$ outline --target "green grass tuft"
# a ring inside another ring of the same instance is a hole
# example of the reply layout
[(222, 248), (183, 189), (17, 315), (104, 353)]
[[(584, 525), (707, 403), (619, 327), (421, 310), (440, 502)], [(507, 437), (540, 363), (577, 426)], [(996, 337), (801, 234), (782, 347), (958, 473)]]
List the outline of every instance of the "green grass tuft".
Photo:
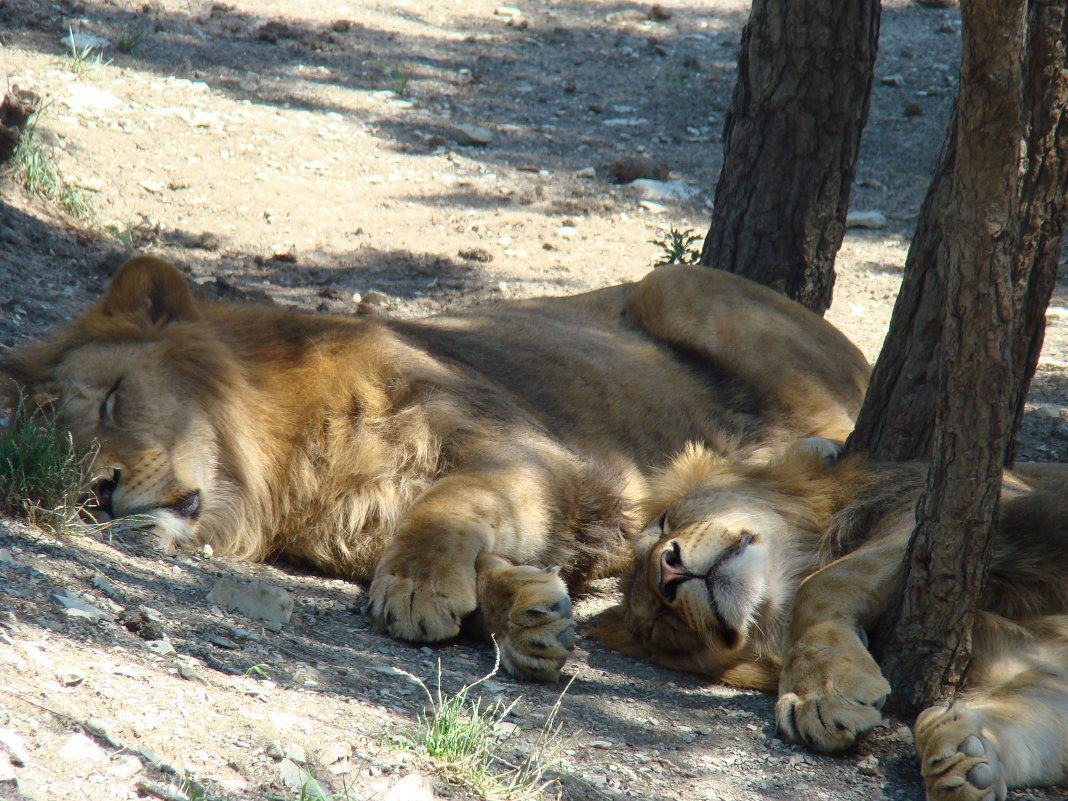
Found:
[(491, 672), (450, 696), (441, 691), (441, 666), (439, 661), (436, 692), (432, 692), (422, 680), (407, 671), (398, 671), (419, 685), (426, 695), (428, 703), (420, 717), (420, 732), (403, 734), (401, 744), (411, 750), (424, 753), (435, 762), (449, 781), (468, 786), (489, 801), (521, 801), (538, 797), (553, 781), (545, 775), (558, 760), (557, 747), (561, 724), (556, 723), (564, 694), (570, 686), (570, 681), (557, 699), (527, 756), (519, 760), (507, 757), (508, 743), (515, 731), (514, 727), (503, 725), (519, 699), (507, 704), (499, 699), (489, 702), (472, 696), (472, 690), (496, 674), (500, 665), (498, 652), (497, 660)]
[(91, 478), (91, 464), (95, 455), (95, 448), (80, 449), (75, 446), (69, 433), (57, 425), (54, 409), (32, 412), (21, 398), (6, 426), (0, 430), (0, 513), (21, 518), (32, 524), (58, 534), (67, 533), (83, 512)]
[(94, 213), (85, 193), (63, 178), (56, 164), (54, 149), (40, 143), (37, 134), (37, 126), (41, 115), (47, 106), (43, 106), (34, 112), (26, 124), (19, 142), (12, 156), (12, 164), (15, 178), (30, 192), (47, 201), (54, 202), (69, 214), (84, 222), (93, 221)]

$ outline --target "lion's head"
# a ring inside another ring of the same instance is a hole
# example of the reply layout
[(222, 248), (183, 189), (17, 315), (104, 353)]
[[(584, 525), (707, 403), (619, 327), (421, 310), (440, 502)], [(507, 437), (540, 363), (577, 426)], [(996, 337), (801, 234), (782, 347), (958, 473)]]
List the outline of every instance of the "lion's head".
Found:
[(105, 297), (88, 312), (50, 338), (4, 354), (0, 373), (8, 399), (21, 395), (26, 403), (52, 406), (79, 446), (97, 442), (99, 449), (94, 465), (99, 477), (94, 489), (102, 508), (116, 516), (139, 515), (150, 518), (164, 545), (191, 546), (214, 538), (201, 536), (202, 527), (214, 531), (234, 524), (237, 483), (253, 480), (251, 454), (234, 451), (231, 426), (241, 427), (240, 419), (227, 419), (221, 397), (239, 378), (239, 371), (208, 327), (203, 325), (185, 279), (172, 265), (150, 257), (137, 257), (125, 263), (116, 274)]
[(635, 547), (635, 568), (623, 585), (624, 603), (605, 612), (594, 633), (612, 648), (667, 666), (704, 675), (722, 683), (771, 691), (777, 686), (783, 632), (796, 586), (815, 564), (819, 534), (833, 502), (833, 483), (823, 480), (825, 454), (807, 444), (791, 448), (782, 458), (766, 465), (741, 465), (698, 446), (688, 447), (656, 479), (646, 511), (654, 521), (645, 529)]

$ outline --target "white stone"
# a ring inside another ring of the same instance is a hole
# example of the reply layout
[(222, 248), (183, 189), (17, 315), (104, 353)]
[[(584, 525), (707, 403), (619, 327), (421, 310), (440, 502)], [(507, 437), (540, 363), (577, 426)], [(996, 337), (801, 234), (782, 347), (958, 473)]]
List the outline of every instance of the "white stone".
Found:
[(78, 51), (84, 51), (91, 48), (96, 48), (100, 49), (110, 46), (111, 42), (107, 39), (90, 34), (78, 32), (70, 32), (66, 35), (61, 37), (60, 41), (67, 46)]
[(107, 758), (106, 752), (91, 739), (84, 734), (80, 733), (74, 735), (61, 747), (57, 753), (60, 758), (69, 761), (100, 762)]
[(886, 217), (882, 212), (875, 210), (867, 210), (863, 211), (852, 211), (847, 214), (846, 223), (847, 228), (856, 228), (879, 229), (886, 227), (888, 221)]
[(493, 132), (483, 127), (469, 123), (458, 123), (445, 126), (443, 130), (446, 136), (460, 144), (465, 145), (484, 146), (490, 144), (493, 140)]
[(101, 111), (113, 108), (122, 104), (121, 100), (114, 95), (104, 90), (95, 87), (72, 83), (69, 87), (69, 95), (63, 99), (63, 103), (76, 112), (81, 112), (93, 110)]
[(69, 617), (80, 617), (95, 622), (102, 620), (113, 621), (113, 617), (102, 610), (82, 600), (77, 594), (65, 590), (53, 593), (53, 599), (60, 603)]
[(433, 792), (431, 780), (427, 777), (418, 773), (413, 773), (404, 777), (395, 784), (385, 796), (384, 801), (434, 801), (435, 797)]
[(628, 192), (642, 199), (658, 201), (677, 200), (685, 200), (690, 198), (694, 192), (682, 180), (666, 181), (640, 178), (630, 182), (627, 186)]
[(281, 624), (289, 623), (292, 614), (294, 602), (292, 595), (284, 589), (259, 581), (245, 584), (223, 576), (217, 581), (208, 596), (208, 601), (254, 618)]
[(328, 744), (321, 749), (318, 755), (320, 762), (325, 765), (330, 765), (340, 761), (351, 755), (352, 749), (348, 743), (341, 742)]
[(141, 761), (136, 756), (130, 755), (126, 755), (117, 758), (108, 768), (108, 773), (117, 777), (125, 779), (130, 778), (142, 770), (143, 766)]

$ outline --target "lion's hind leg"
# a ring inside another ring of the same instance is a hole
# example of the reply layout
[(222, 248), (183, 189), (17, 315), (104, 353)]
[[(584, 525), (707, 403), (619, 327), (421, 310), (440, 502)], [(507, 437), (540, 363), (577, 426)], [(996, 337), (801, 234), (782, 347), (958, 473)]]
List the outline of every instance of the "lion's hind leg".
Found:
[(544, 569), (528, 565), (516, 565), (498, 555), (486, 552), (480, 555), (477, 564), (478, 588), (478, 610), (473, 623), (482, 635), (494, 638), (500, 651), (501, 662), (506, 671), (520, 678), (547, 681), (557, 680), (562, 667), (574, 646), (575, 630), (568, 590), (557, 569)]
[(928, 796), (935, 801), (1001, 801), (1008, 788), (1057, 784), (1065, 779), (1068, 762), (1068, 616), (1044, 617), (1021, 626), (993, 615), (981, 614), (975, 626), (975, 649), (967, 691), (954, 704), (929, 708), (918, 717), (915, 728), (916, 745)]

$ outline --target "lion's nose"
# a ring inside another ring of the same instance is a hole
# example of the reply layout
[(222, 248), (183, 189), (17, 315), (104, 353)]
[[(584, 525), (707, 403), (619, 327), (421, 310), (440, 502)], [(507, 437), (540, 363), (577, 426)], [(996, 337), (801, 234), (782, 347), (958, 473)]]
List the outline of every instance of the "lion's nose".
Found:
[(675, 599), (679, 586), (685, 581), (696, 577), (684, 565), (679, 544), (673, 540), (660, 552), (660, 575), (659, 590), (662, 596), (670, 601)]
[(110, 516), (113, 516), (113, 496), (120, 479), (121, 473), (118, 469), (114, 469), (111, 477), (101, 479), (94, 483), (90, 490), (92, 497), (92, 505), (97, 509), (105, 513)]
[(179, 517), (187, 519), (197, 519), (201, 512), (201, 498), (199, 490), (193, 490), (180, 496), (172, 503), (165, 507)]

